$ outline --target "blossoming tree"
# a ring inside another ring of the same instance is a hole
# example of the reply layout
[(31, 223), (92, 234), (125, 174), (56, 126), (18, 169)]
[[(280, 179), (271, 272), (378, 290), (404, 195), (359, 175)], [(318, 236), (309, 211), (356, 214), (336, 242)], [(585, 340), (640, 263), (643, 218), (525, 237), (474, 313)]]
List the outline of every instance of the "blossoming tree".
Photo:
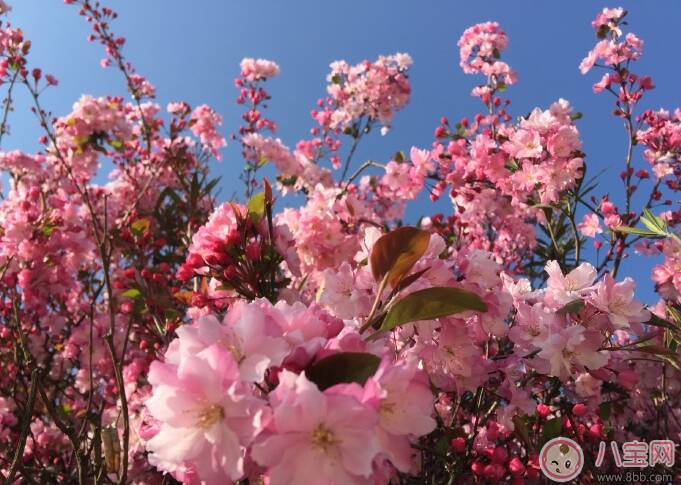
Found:
[[(575, 110), (563, 99), (518, 118), (512, 115), (505, 94), (517, 75), (501, 58), (509, 39), (496, 22), (467, 28), (459, 40), (461, 69), (482, 81), (471, 93), (482, 102), (480, 112), (453, 124), (443, 117), (430, 146), (401, 151), (385, 161), (358, 161), (352, 156), (361, 140), (389, 127), (410, 98), (410, 56), (400, 53), (353, 65), (341, 61), (331, 64), (326, 94), (313, 111), (311, 134), (292, 149), (275, 136), (277, 123), (266, 116), (267, 84), (280, 73), (274, 61), (244, 58), (236, 84), (244, 122), (234, 138), (245, 160), (243, 197), (218, 204), (209, 167), (227, 141), (219, 129), (223, 118), (209, 106), (172, 102), (164, 110), (154, 102), (154, 88), (121, 53), (125, 41), (110, 30), (117, 13), (93, 0), (67, 0), (93, 28), (89, 40), (101, 43), (107, 55), (101, 64), (119, 70), (129, 97), (81, 97), (68, 114), (53, 116), (40, 97), (59, 82), (30, 62), (31, 42), (5, 18), (0, 33), (0, 78), (5, 95), (0, 140), (7, 134), (16, 91), (28, 92), (42, 134), (40, 152), (0, 151), (0, 167), (9, 183), (0, 202), (0, 474), (4, 483), (203, 483), (336, 484), (541, 482), (538, 453), (545, 442), (559, 435), (574, 439), (585, 452), (583, 483), (595, 480), (596, 456), (602, 441), (680, 439), (681, 385), (677, 348), (681, 333), (681, 214), (677, 202), (681, 179), (681, 113), (640, 109), (652, 78), (634, 72), (644, 44), (633, 33), (623, 33), (625, 10), (605, 8), (592, 23), (599, 41), (579, 67), (584, 74), (597, 67), (605, 73), (592, 90), (614, 96), (614, 116), (623, 120), (628, 147), (621, 169), (625, 204), (617, 206), (588, 173)], [(662, 254), (652, 276), (660, 301), (648, 308), (635, 298), (635, 281), (617, 276), (624, 257)], [(448, 214), (424, 214), (418, 222), (403, 220), (405, 206), (423, 193), (452, 200)], [(106, 184), (93, 180), (104, 160), (113, 167)], [(289, 193), (303, 196), (298, 208), (278, 209)], [(269, 181), (258, 172), (266, 163), (276, 167), (276, 180)], [(594, 244), (599, 258), (585, 262), (586, 244)], [(634, 205), (633, 192), (649, 194), (643, 207)], [(617, 468), (608, 460), (598, 470)], [(0, 1), (3, 18), (11, 9)]]

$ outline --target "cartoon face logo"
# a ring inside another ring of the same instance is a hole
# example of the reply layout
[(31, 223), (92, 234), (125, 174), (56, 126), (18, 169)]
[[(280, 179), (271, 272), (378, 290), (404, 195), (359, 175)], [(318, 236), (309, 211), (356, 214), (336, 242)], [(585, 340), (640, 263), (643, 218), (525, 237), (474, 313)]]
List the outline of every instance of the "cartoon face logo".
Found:
[(581, 473), (584, 463), (584, 456), (581, 447), (574, 441), (568, 438), (558, 437), (549, 441), (542, 447), (539, 458), (540, 463), (540, 467), (544, 475), (555, 482), (567, 482), (575, 478)]

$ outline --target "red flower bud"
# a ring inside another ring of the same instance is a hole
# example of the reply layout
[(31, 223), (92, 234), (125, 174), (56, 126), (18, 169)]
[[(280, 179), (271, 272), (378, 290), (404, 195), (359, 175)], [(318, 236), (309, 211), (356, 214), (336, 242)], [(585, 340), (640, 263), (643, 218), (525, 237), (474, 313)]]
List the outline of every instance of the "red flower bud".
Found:
[(541, 417), (541, 418), (545, 418), (551, 414), (551, 410), (550, 407), (544, 404), (537, 404), (536, 409), (537, 415)]
[(587, 407), (582, 403), (578, 403), (573, 406), (572, 411), (575, 416), (583, 416), (587, 411)]

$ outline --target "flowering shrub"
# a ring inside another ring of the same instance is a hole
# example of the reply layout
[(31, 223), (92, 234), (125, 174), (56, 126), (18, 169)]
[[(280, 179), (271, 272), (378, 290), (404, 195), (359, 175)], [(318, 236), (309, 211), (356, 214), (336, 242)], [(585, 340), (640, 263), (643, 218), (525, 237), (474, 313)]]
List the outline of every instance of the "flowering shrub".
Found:
[[(172, 102), (164, 110), (154, 101), (155, 89), (121, 53), (125, 41), (110, 30), (117, 13), (91, 0), (67, 0), (93, 28), (89, 39), (105, 47), (103, 66), (119, 70), (130, 97), (82, 97), (68, 114), (55, 118), (42, 104), (41, 92), (58, 87), (58, 80), (30, 63), (31, 42), (4, 18), (0, 33), (0, 80), (6, 92), (0, 138), (6, 133), (15, 91), (26, 90), (42, 132), (40, 152), (0, 151), (0, 168), (10, 181), (0, 202), (0, 474), (5, 483), (267, 484), (541, 483), (539, 450), (557, 435), (571, 438), (584, 450), (585, 464), (580, 483), (596, 482), (596, 458), (602, 441), (681, 440), (681, 378), (677, 347), (681, 334), (681, 210), (671, 202), (681, 189), (681, 112), (637, 110), (653, 80), (633, 72), (644, 45), (633, 33), (624, 33), (626, 10), (605, 8), (592, 23), (599, 41), (578, 68), (585, 74), (597, 66), (606, 72), (592, 90), (614, 95), (614, 116), (623, 120), (629, 146), (621, 170), (625, 203), (617, 205), (588, 177), (576, 112), (565, 99), (515, 118), (504, 95), (517, 75), (501, 58), (510, 41), (498, 23), (477, 24), (464, 32), (458, 43), (463, 72), (483, 76), (471, 93), (482, 102), (481, 112), (453, 123), (443, 116), (430, 146), (399, 151), (390, 160), (352, 163), (357, 145), (377, 127), (386, 132), (409, 100), (411, 57), (401, 53), (351, 65), (342, 60), (332, 63), (325, 95), (312, 112), (311, 136), (289, 147), (276, 136), (277, 123), (267, 117), (268, 84), (281, 70), (270, 60), (244, 58), (235, 83), (244, 112), (238, 133), (232, 137), (244, 158), (244, 197), (218, 204), (209, 168), (226, 144), (221, 117), (211, 106)], [(634, 280), (617, 276), (624, 257), (660, 255), (652, 277), (660, 301), (648, 307), (636, 298)], [(425, 192), (433, 200), (448, 196), (452, 205), (447, 214), (426, 214), (417, 222), (404, 220), (405, 206)], [(100, 186), (93, 179), (104, 160), (113, 166), (108, 182)], [(297, 194), (302, 204), (278, 210), (287, 194)], [(270, 162), (278, 172), (270, 183), (258, 170)], [(636, 191), (649, 193), (643, 206), (635, 207), (632, 195)], [(599, 460), (599, 471), (617, 470), (617, 462)], [(596, 248), (594, 261), (584, 261), (588, 242)], [(657, 467), (678, 477), (679, 469)], [(11, 10), (0, 0), (2, 16)]]

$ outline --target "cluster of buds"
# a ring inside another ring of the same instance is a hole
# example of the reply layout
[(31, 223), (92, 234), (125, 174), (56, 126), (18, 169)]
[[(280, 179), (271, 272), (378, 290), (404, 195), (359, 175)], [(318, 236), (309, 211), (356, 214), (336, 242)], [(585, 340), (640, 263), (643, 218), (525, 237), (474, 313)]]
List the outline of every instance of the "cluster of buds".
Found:
[(279, 289), (286, 286), (289, 280), (281, 277), (279, 269), (284, 259), (275, 244), (275, 230), (272, 218), (272, 194), (270, 185), (265, 181), (265, 191), (257, 194), (251, 198), (246, 206), (230, 203), (226, 203), (217, 208), (207, 223), (194, 235), (188, 257), (177, 273), (177, 278), (182, 281), (197, 278), (194, 292), (190, 295), (182, 294), (193, 306), (202, 307), (212, 305), (218, 308), (223, 307), (231, 299), (237, 296), (251, 300), (264, 296), (274, 300)]

